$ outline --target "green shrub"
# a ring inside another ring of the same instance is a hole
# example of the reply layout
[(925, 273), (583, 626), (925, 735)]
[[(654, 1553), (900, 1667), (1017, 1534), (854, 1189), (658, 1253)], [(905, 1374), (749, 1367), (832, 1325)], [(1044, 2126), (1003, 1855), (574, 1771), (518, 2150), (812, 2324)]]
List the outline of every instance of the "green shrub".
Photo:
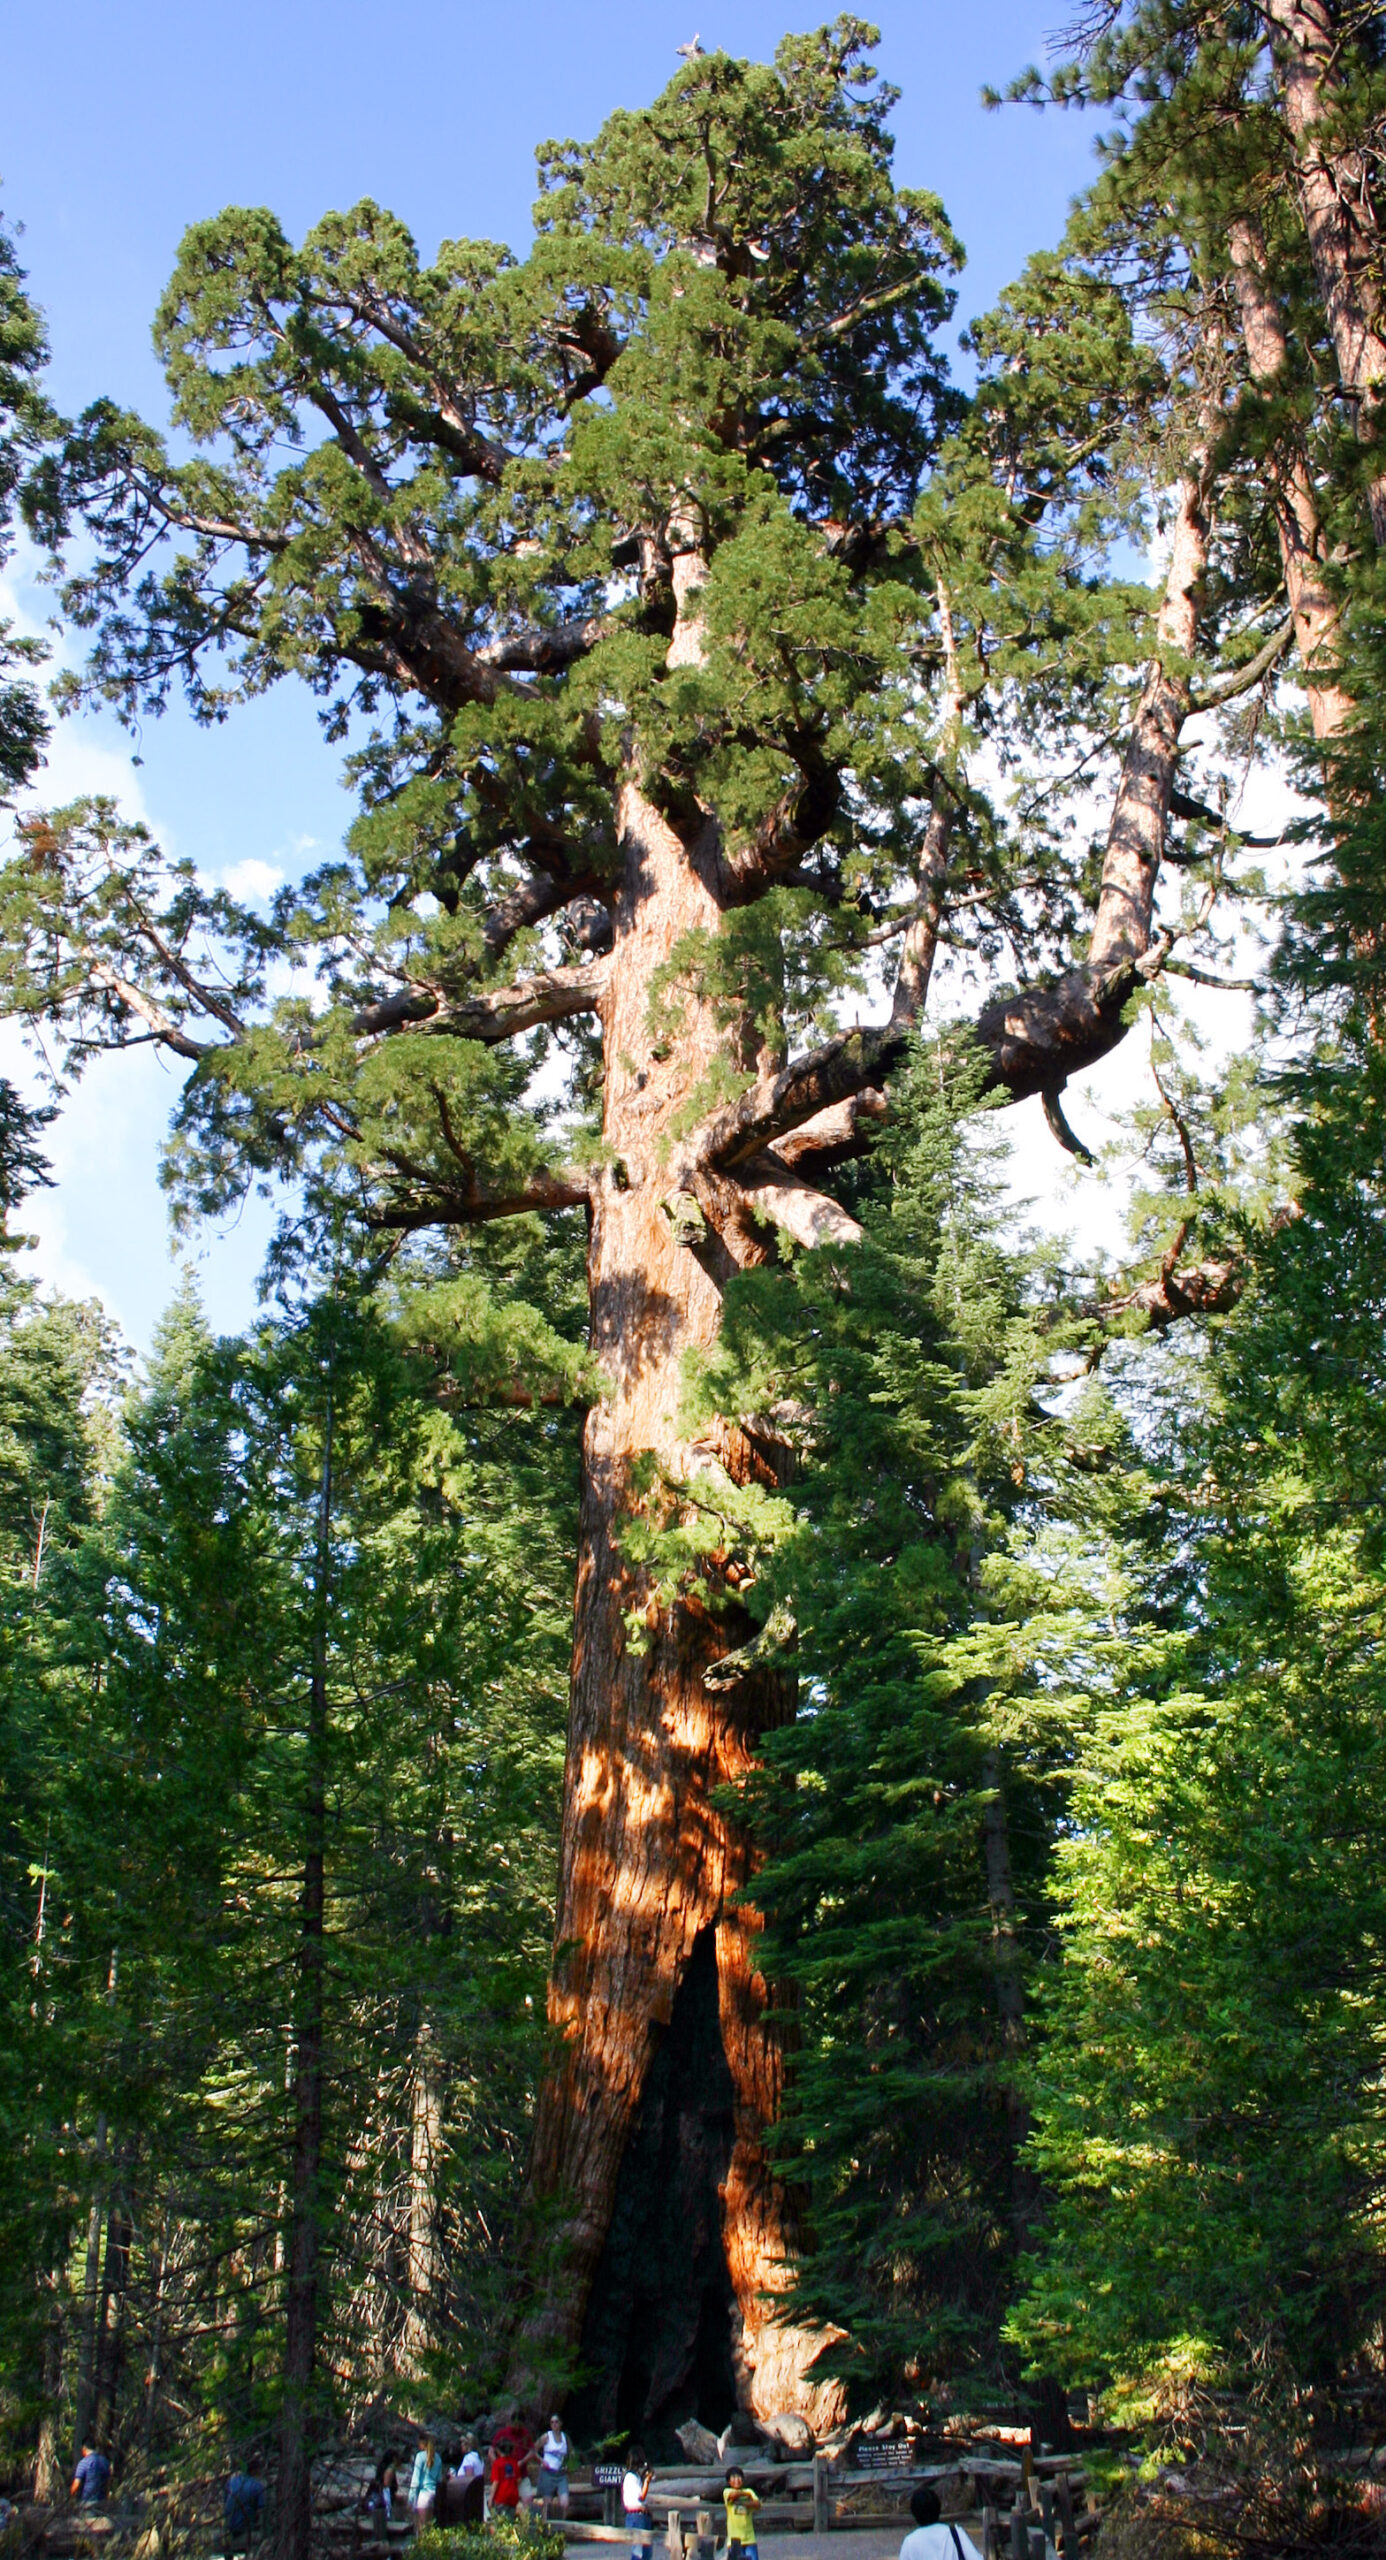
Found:
[(561, 2528), (554, 2525), (545, 2526), (540, 2515), (533, 2518), (492, 2514), (484, 2527), (430, 2527), (417, 2536), (413, 2547), (414, 2560), (563, 2560), (565, 2541)]

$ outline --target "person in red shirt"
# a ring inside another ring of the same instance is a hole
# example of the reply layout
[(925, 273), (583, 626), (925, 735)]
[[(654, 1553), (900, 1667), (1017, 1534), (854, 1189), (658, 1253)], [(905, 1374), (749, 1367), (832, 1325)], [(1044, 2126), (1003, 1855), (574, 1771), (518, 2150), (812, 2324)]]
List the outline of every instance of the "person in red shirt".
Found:
[(518, 2508), (521, 2471), (521, 2464), (509, 2440), (509, 2431), (501, 2431), (493, 2445), (490, 2469), (491, 2505), (493, 2510), (513, 2512)]

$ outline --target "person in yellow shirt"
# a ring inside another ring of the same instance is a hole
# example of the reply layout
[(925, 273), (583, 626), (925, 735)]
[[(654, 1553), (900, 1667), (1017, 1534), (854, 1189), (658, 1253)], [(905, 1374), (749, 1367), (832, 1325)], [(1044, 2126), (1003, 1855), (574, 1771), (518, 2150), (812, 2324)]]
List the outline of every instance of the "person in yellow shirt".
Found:
[(724, 2497), (728, 2551), (728, 2560), (759, 2560), (755, 2520), (760, 2500), (745, 2484), (744, 2473), (739, 2466), (732, 2466), (727, 2473)]

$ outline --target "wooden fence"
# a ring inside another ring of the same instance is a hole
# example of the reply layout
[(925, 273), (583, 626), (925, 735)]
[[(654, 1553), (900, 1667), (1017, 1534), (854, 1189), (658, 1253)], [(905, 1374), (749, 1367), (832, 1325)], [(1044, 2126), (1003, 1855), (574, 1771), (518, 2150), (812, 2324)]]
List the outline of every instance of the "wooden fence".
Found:
[[(746, 2483), (761, 2498), (756, 2517), (758, 2533), (827, 2532), (898, 2525), (909, 2530), (908, 2495), (922, 2484), (940, 2487), (946, 2514), (981, 2547), (982, 2560), (1084, 2560), (1101, 2518), (1093, 2498), (1085, 2498), (1082, 2464), (1065, 2456), (1040, 2456), (1032, 2463), (982, 2456), (908, 2469), (855, 2470), (826, 2455), (801, 2464), (745, 2464)], [(684, 2469), (655, 2471), (646, 2504), (652, 2525), (640, 2539), (651, 2560), (662, 2539), (668, 2560), (709, 2560), (723, 2532), (722, 2474)], [(621, 2522), (613, 2489), (602, 2522), (573, 2517), (565, 2526), (568, 2541), (635, 2545), (631, 2527)]]

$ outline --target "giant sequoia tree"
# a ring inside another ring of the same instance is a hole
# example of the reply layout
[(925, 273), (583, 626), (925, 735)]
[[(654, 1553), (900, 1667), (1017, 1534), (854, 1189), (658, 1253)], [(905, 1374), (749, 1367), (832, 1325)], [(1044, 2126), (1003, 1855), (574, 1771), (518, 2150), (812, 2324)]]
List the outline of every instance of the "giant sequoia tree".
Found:
[[(650, 111), (614, 116), (592, 145), (547, 148), (532, 252), (450, 242), (424, 267), (402, 225), (367, 202), (292, 245), (269, 212), (233, 210), (190, 231), (156, 326), (190, 460), (137, 420), (98, 405), (31, 490), (32, 516), (58, 540), (80, 518), (96, 549), (66, 597), (96, 636), (87, 685), (136, 717), (183, 685), (202, 716), (297, 673), (351, 746), (363, 804), (347, 859), (285, 895), (268, 923), (208, 894), (101, 807), (32, 823), (4, 878), (8, 1004), (59, 1029), (69, 1057), (147, 1039), (189, 1062), (175, 1150), (184, 1195), (207, 1207), (269, 1170), (351, 1194), (377, 1230), (584, 1217), (592, 1318), (566, 1796), (551, 2002), (556, 2061), (540, 2102), (532, 2169), (535, 2227), (549, 2241), (515, 2373), (544, 2388), (570, 2373), (591, 2308), (620, 2311), (624, 2177), (662, 2160), (671, 2250), (640, 2393), (653, 2408), (710, 2361), (760, 2410), (812, 2402), (814, 2338), (771, 2316), (794, 2229), (763, 2138), (779, 2102), (784, 2045), (766, 2029), (746, 1840), (724, 1807), (767, 1729), (793, 1711), (793, 1664), (754, 1647), (719, 1487), (779, 1482), (792, 1462), (792, 1412), (686, 1419), (685, 1373), (714, 1340), (728, 1277), (793, 1246), (848, 1247), (859, 1232), (833, 1181), (885, 1115), (942, 947), (1019, 979), (976, 1017), (985, 1078), (1011, 1095), (1041, 1093), (1061, 1137), (1063, 1081), (1120, 1040), (1133, 994), (1207, 916), (1229, 849), (1162, 923), (1155, 896), (1172, 811), (1197, 829), (1209, 814), (1175, 789), (1186, 715), (1258, 683), (1283, 649), (1279, 562), (1218, 537), (1222, 486), (1255, 503), (1230, 420), (1226, 332), (1192, 257), (1165, 255), (1134, 294), (1129, 238), (1038, 261), (979, 334), (976, 398), (952, 393), (935, 342), (959, 253), (935, 199), (897, 188), (869, 30), (847, 18), (755, 67), (718, 54), (689, 63)], [(1096, 846), (1067, 835), (1037, 788), (1012, 826), (979, 791), (971, 748), (1002, 724), (1009, 756), (1077, 748), (1078, 780), (1108, 769), (1110, 820)], [(542, 1324), (489, 1317), (475, 1291), (466, 1302), (488, 1387), (520, 1400), (573, 1387), (572, 1360)], [(1152, 485), (1175, 492), (1164, 596), (1107, 577), (1104, 555)], [(691, 2110), (663, 2147), (633, 2140), (657, 2052), (660, 2108)], [(730, 2093), (724, 2122), (699, 2111), (695, 2063), (721, 2046)]]

